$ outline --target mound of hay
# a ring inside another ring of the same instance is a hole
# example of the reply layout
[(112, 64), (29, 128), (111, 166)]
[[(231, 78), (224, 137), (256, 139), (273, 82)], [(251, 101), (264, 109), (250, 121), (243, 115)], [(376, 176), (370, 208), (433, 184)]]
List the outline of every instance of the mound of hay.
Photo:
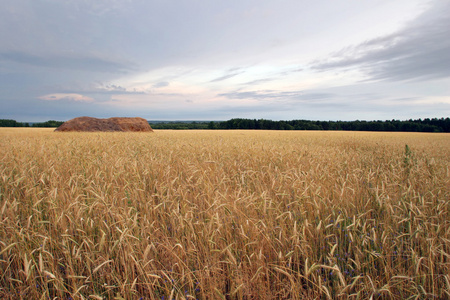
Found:
[(55, 130), (64, 132), (67, 131), (94, 132), (98, 131), (109, 132), (121, 131), (123, 132), (127, 131), (136, 132), (151, 132), (153, 131), (151, 127), (145, 119), (137, 117), (133, 118), (121, 118), (117, 117), (106, 119), (100, 119), (89, 117), (79, 117), (70, 120), (64, 123)]

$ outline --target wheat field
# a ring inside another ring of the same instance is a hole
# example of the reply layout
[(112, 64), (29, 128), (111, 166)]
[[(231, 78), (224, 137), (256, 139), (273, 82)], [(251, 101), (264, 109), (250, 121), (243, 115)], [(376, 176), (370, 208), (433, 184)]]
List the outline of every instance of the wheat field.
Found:
[(450, 299), (450, 138), (449, 134), (285, 131), (156, 131), (152, 133), (56, 133), (49, 129), (1, 129), (0, 134), (0, 298), (11, 299), (406, 299)]

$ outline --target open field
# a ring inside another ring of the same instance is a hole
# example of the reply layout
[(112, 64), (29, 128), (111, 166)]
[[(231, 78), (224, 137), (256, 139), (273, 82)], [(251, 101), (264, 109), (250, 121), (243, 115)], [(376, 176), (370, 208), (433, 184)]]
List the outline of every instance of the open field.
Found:
[(180, 299), (365, 299), (450, 298), (450, 134), (274, 131), (156, 131), (152, 133), (55, 133), (48, 129), (2, 129), (0, 136), (0, 298), (28, 299)]

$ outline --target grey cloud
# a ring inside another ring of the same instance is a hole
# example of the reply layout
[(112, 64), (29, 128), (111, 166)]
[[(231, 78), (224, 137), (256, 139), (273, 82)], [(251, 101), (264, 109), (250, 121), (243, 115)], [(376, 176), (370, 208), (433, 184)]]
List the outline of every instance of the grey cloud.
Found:
[(420, 100), (423, 98), (419, 97), (398, 97), (400, 98), (396, 98), (392, 99), (392, 102), (400, 102), (408, 104), (414, 103), (412, 102)]
[(331, 93), (303, 92), (305, 91), (291, 91), (287, 92), (270, 90), (263, 90), (259, 91), (248, 91), (242, 92), (238, 91), (226, 93), (224, 93), (217, 95), (231, 99), (244, 99), (267, 100), (293, 101), (316, 101), (328, 99), (333, 98), (335, 95)]
[(147, 94), (143, 91), (129, 90), (122, 87), (118, 87), (113, 85), (112, 86), (108, 86), (104, 88), (88, 89), (84, 91), (82, 90), (77, 90), (82, 92), (80, 93), (92, 94), (113, 95), (126, 95), (124, 94), (133, 95), (138, 95)]
[(220, 77), (214, 79), (209, 82), (217, 82), (225, 80), (236, 76), (241, 74), (245, 72), (246, 71), (238, 71), (240, 72), (235, 72), (224, 75)]
[(0, 53), (0, 61), (7, 62), (12, 62), (31, 66), (52, 68), (59, 69), (84, 71), (108, 73), (126, 73), (131, 70), (136, 69), (133, 66), (94, 56), (60, 55), (62, 54), (54, 55), (37, 55), (21, 52), (15, 52), (12, 51), (8, 52), (4, 52)]
[(280, 72), (272, 72), (272, 74), (265, 74), (269, 76), (269, 77), (257, 79), (243, 83), (241, 84), (244, 85), (256, 85), (264, 83), (283, 79), (283, 77), (289, 76), (296, 73), (303, 71), (303, 69), (301, 68), (293, 68), (293, 69)]
[(243, 85), (247, 86), (248, 85), (256, 85), (272, 81), (277, 80), (276, 78), (262, 78), (264, 79), (259, 79), (247, 82), (242, 84)]
[(299, 72), (301, 72), (304, 70), (301, 68), (290, 68), (292, 69), (280, 72), (273, 72), (270, 74), (265, 74), (269, 77), (257, 79), (242, 83), (241, 85), (247, 86), (252, 85), (257, 85), (272, 81), (283, 80), (284, 77), (292, 75)]
[(295, 69), (282, 72), (279, 73), (279, 76), (285, 76), (300, 72), (304, 71), (304, 69), (302, 68), (297, 68), (299, 69)]
[(238, 91), (226, 93), (222, 93), (217, 96), (219, 96), (226, 97), (232, 99), (255, 99), (259, 100), (274, 99), (279, 99), (284, 97), (296, 95), (300, 95), (302, 93), (300, 92), (284, 92), (269, 90), (263, 90), (261, 91), (248, 91), (242, 92)]
[(332, 55), (329, 60), (312, 62), (312, 69), (324, 71), (336, 69), (346, 69), (357, 68), (364, 72), (372, 80), (406, 80), (433, 79), (450, 77), (450, 41), (449, 37), (450, 31), (450, 1), (443, 1), (435, 4), (431, 8), (416, 19), (406, 28), (391, 35), (370, 40), (357, 46), (346, 48)]
[(331, 93), (322, 93), (317, 92), (313, 93), (305, 93), (296, 98), (298, 99), (306, 101), (315, 100), (322, 100), (331, 99), (336, 97), (336, 95)]
[(152, 87), (155, 88), (160, 88), (164, 87), (169, 86), (169, 82), (165, 81), (161, 81), (163, 82), (159, 82), (153, 85)]
[(87, 95), (125, 95), (123, 94), (137, 95), (146, 94), (146, 92), (127, 89), (119, 85), (111, 84), (105, 84), (100, 82), (96, 84), (86, 84), (85, 86), (61, 85), (60, 86), (56, 85), (45, 88), (53, 93), (77, 93)]

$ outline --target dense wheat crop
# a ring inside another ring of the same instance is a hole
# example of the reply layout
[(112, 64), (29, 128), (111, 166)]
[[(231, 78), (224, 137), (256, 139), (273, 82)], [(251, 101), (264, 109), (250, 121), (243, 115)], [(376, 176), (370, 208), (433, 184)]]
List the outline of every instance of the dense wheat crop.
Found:
[(55, 133), (47, 129), (0, 129), (0, 297), (15, 299), (334, 299), (363, 299), (450, 298), (450, 136), (446, 134), (251, 131), (157, 131), (153, 133)]

